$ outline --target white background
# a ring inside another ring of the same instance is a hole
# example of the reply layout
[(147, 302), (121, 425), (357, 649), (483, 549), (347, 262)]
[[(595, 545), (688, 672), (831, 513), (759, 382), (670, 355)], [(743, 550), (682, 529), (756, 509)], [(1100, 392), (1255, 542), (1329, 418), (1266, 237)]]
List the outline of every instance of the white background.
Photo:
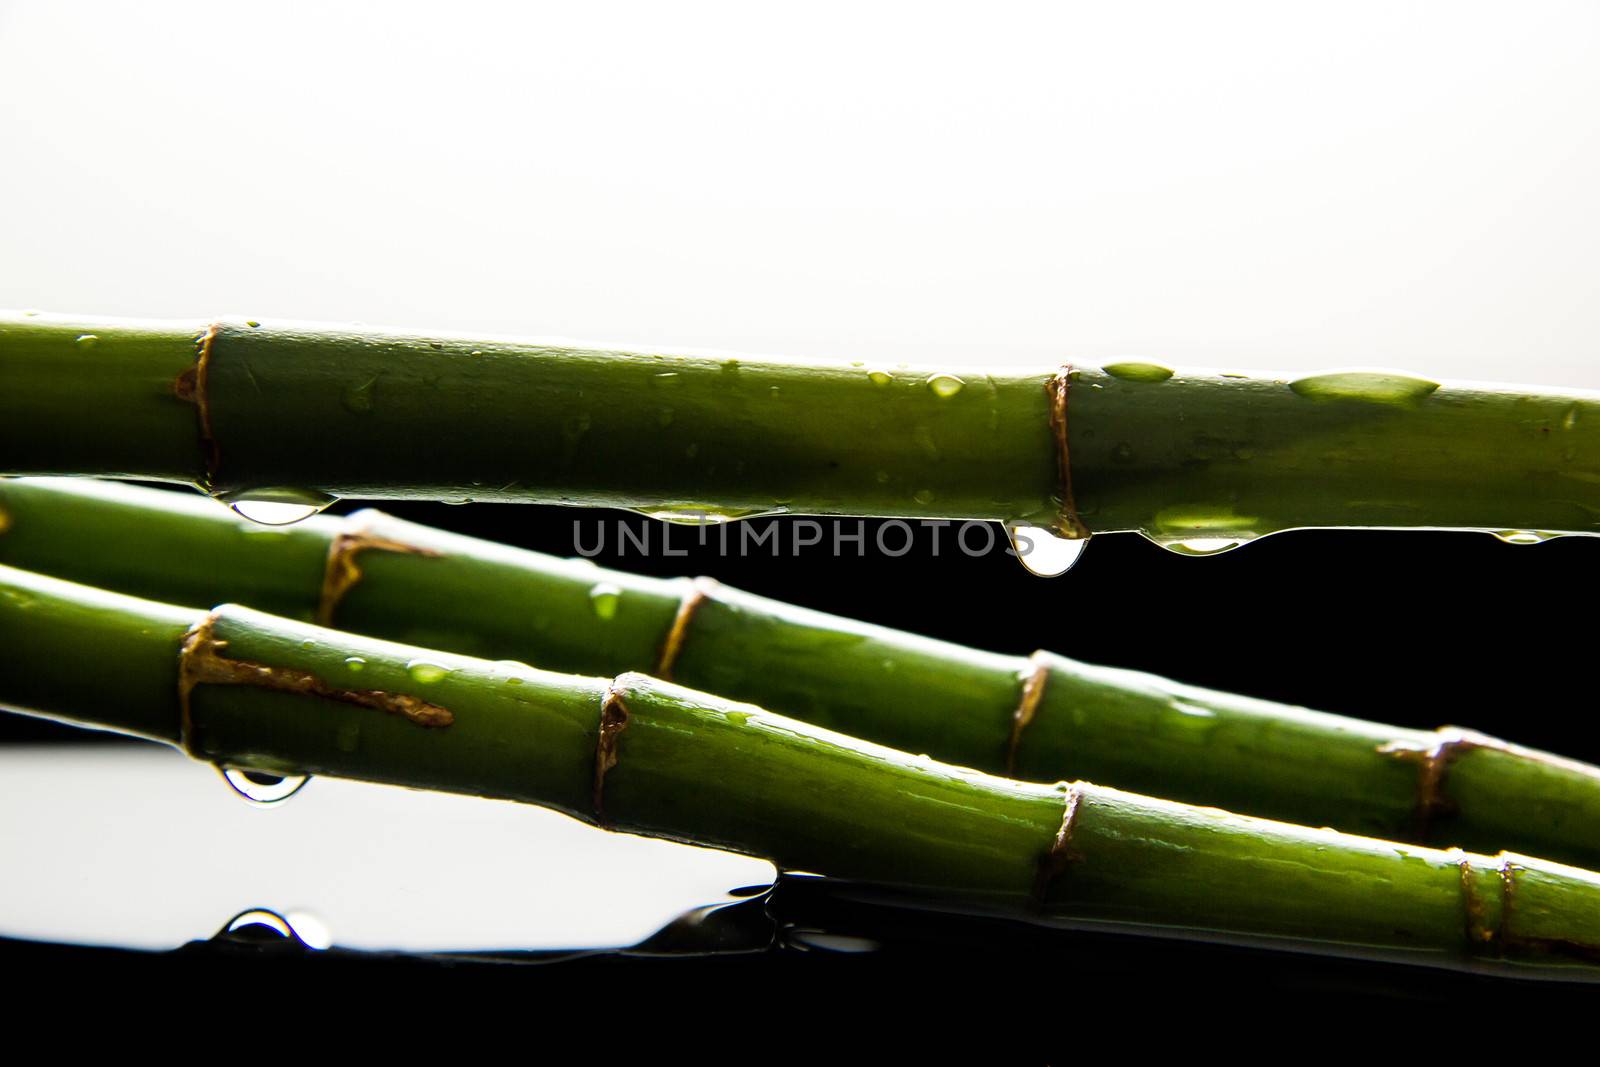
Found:
[(1137, 354), (1177, 363), (1302, 370), (1354, 365), (1396, 366), (1426, 374), (1600, 387), (1600, 5), (1592, 3), (1128, 3), (952, 5), (798, 4), (294, 5), (34, 4), (0, 8), (0, 305), (127, 315), (294, 317), (813, 355), (999, 363)]

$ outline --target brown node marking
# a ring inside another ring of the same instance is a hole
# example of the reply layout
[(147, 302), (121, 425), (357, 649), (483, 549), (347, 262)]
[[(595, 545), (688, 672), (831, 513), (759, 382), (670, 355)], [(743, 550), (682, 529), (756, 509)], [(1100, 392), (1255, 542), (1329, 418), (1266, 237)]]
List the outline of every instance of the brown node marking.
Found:
[[(1465, 933), (1469, 943), (1489, 944), (1495, 941), (1500, 928), (1488, 926), (1486, 919), (1487, 910), (1478, 890), (1470, 856), (1462, 850), (1453, 848), (1446, 853), (1456, 858), (1462, 890), (1465, 915)], [(1504, 916), (1502, 912), (1499, 926), (1503, 926)]]
[(1492, 747), (1505, 748), (1504, 743), (1470, 730), (1447, 726), (1435, 730), (1435, 742), (1429, 747), (1421, 748), (1408, 741), (1389, 742), (1377, 747), (1379, 753), (1418, 764), (1417, 790), (1413, 816), (1413, 838), (1419, 842), (1426, 841), (1435, 821), (1454, 812), (1455, 806), (1443, 789), (1450, 763), (1461, 753), (1476, 748)]
[(1080, 539), (1088, 537), (1090, 532), (1077, 513), (1072, 483), (1068, 438), (1068, 399), (1071, 370), (1070, 365), (1064, 365), (1044, 384), (1049, 403), (1049, 423), (1056, 444), (1060, 492), (1059, 512), (1055, 532), (1064, 539)]
[(185, 633), (179, 657), (178, 691), (180, 715), (180, 746), (193, 757), (205, 759), (195, 742), (191, 697), (195, 687), (201, 684), (243, 685), (335, 700), (398, 715), (417, 725), (430, 728), (448, 727), (455, 720), (452, 711), (407, 694), (375, 690), (352, 690), (333, 687), (315, 675), (302, 670), (228, 658), (221, 654), (228, 644), (213, 635), (219, 615), (214, 611)]
[(686, 639), (688, 630), (701, 604), (716, 593), (720, 585), (714, 580), (703, 576), (692, 579), (689, 589), (681, 600), (670, 628), (665, 637), (654, 675), (664, 680), (671, 680), (673, 669)]
[(1049, 849), (1040, 857), (1037, 868), (1033, 897), (1036, 906), (1042, 907), (1051, 884), (1064, 873), (1068, 866), (1082, 856), (1071, 845), (1071, 838), (1084, 803), (1085, 782), (1072, 782), (1067, 788), (1062, 821)]
[(209, 397), (209, 367), (215, 342), (222, 329), (222, 323), (212, 322), (196, 339), (196, 357), (194, 365), (179, 374), (174, 383), (174, 393), (179, 399), (196, 405), (198, 415), (200, 443), (205, 463), (205, 473), (201, 485), (208, 491), (214, 488), (220, 459), (220, 452), (213, 433)]
[(1503, 852), (1498, 856), (1498, 871), (1500, 880), (1502, 901), (1499, 919), (1492, 938), (1501, 945), (1507, 945), (1513, 940), (1509, 927), (1514, 905), (1516, 892), (1516, 873), (1523, 868), (1514, 863), (1510, 854)]
[(1020, 743), (1023, 732), (1035, 717), (1043, 697), (1050, 671), (1046, 653), (1041, 650), (1033, 653), (1029, 658), (1032, 669), (1023, 679), (1019, 703), (1013, 714), (1007, 749), (1006, 772), (1008, 776), (1015, 774)]
[(332, 540), (326, 558), (316, 617), (318, 625), (332, 626), (335, 612), (345, 596), (364, 576), (357, 559), (361, 552), (373, 550), (435, 558), (441, 556), (439, 552), (378, 535), (365, 528), (355, 528), (339, 532)]
[(620, 676), (608, 684), (602, 698), (596, 749), (593, 791), (593, 806), (597, 820), (604, 824), (603, 788), (606, 775), (618, 763), (620, 735), (629, 723), (630, 714), (617, 684), (622, 680)]

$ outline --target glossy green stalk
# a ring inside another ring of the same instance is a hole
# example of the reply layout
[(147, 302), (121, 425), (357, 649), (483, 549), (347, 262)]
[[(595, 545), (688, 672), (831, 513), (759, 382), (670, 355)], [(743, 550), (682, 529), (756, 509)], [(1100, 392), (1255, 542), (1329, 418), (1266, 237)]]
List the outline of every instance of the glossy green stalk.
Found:
[(735, 515), (766, 512), (986, 519), (1053, 527), (1075, 537), (1089, 531), (1140, 530), (1163, 542), (1237, 540), (1301, 525), (1449, 527), (1600, 533), (1600, 395), (1445, 383), (1383, 373), (1332, 373), (1295, 379), (1173, 371), (1147, 363), (1076, 368), (1062, 381), (1055, 366), (1003, 373), (948, 367), (892, 367), (632, 352), (562, 344), (385, 333), (365, 329), (246, 323), (125, 323), (0, 315), (0, 461), (6, 472), (117, 475), (200, 483), (226, 497), (323, 499), (329, 496), (537, 501)]
[(634, 673), (604, 681), (362, 638), (231, 606), (207, 612), (179, 609), (0, 567), (0, 705), (181, 744), (201, 759), (281, 773), (325, 774), (536, 803), (609, 828), (743, 852), (837, 878), (914, 889), (942, 904), (1075, 927), (1124, 929), (1550, 977), (1600, 979), (1600, 876), (1535, 859), (1414, 848), (1143, 797), (1083, 783), (1038, 786), (943, 765)]
[[(0, 562), (124, 592), (194, 606), (232, 600), (308, 621), (321, 613), (341, 628), (387, 639), (586, 674), (668, 673), (680, 683), (945, 762), (1042, 781), (1079, 778), (1173, 799), (1362, 834), (1492, 851), (1510, 849), (1600, 868), (1600, 769), (1481, 738), (1400, 728), (1241, 697), (1045, 654), (1029, 658), (993, 654), (802, 609), (710, 584), (642, 577), (454, 535), (366, 511), (343, 519), (316, 517), (290, 527), (259, 527), (200, 497), (80, 479), (0, 479)], [(343, 534), (376, 536), (389, 545), (351, 555), (362, 574), (335, 602), (321, 596), (330, 552)], [(1041, 686), (1031, 719), (1019, 729), (1016, 720), (1029, 679)], [(667, 663), (663, 654), (680, 616), (679, 643)]]

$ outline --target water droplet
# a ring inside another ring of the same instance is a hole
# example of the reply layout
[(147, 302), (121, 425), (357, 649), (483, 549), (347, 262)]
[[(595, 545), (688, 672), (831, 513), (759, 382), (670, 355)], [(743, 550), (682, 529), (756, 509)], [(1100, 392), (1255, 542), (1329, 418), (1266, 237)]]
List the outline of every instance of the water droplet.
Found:
[(1570, 431), (1575, 429), (1578, 423), (1580, 415), (1580, 410), (1577, 405), (1573, 405), (1565, 413), (1562, 420), (1562, 426), (1564, 430)]
[(679, 374), (675, 372), (662, 372), (656, 374), (654, 380), (657, 385), (663, 387), (671, 387), (679, 384), (681, 380)]
[(1348, 371), (1322, 374), (1298, 379), (1289, 383), (1289, 388), (1299, 395), (1316, 400), (1351, 400), (1400, 405), (1410, 405), (1418, 402), (1438, 389), (1438, 382), (1394, 372), (1376, 371)]
[(1174, 373), (1171, 369), (1155, 363), (1134, 361), (1124, 361), (1103, 366), (1102, 369), (1111, 376), (1122, 380), (1142, 382), (1160, 382), (1171, 378)]
[(218, 768), (230, 787), (243, 798), (255, 804), (263, 806), (280, 803), (299, 792), (310, 780), (309, 776), (303, 775), (282, 776), (266, 772), (230, 767)]
[(311, 491), (291, 489), (254, 489), (220, 498), (241, 517), (260, 524), (272, 526), (287, 525), (301, 521), (320, 512), (336, 501), (332, 496)]
[(1210, 709), (1182, 702), (1176, 701), (1171, 706), (1173, 710), (1186, 717), (1205, 719), (1212, 719), (1216, 717), (1216, 712)]
[(875, 480), (880, 484), (886, 484), (891, 480), (891, 476), (889, 472), (884, 470), (878, 470), (875, 474)]
[(75, 343), (78, 347), (87, 349), (95, 346), (98, 342), (97, 335), (86, 333), (76, 336)]
[(894, 377), (892, 373), (886, 370), (874, 368), (868, 372), (868, 377), (875, 385), (882, 386), (887, 386), (892, 382)]
[(308, 949), (319, 951), (329, 948), (333, 942), (331, 932), (325, 923), (309, 912), (295, 911), (286, 916), (265, 908), (251, 908), (236, 915), (217, 933), (216, 938), (237, 941), (281, 940), (294, 942)]
[(342, 396), (342, 402), (347, 411), (357, 414), (366, 414), (371, 412), (373, 405), (373, 390), (381, 375), (375, 375), (365, 381), (352, 385), (345, 390)]
[(592, 587), (589, 592), (591, 605), (596, 615), (603, 620), (611, 620), (616, 614), (622, 593), (621, 588), (612, 583), (604, 582)]
[(1047, 528), (1023, 524), (1007, 524), (1006, 529), (1012, 545), (1012, 551), (1030, 573), (1040, 577), (1054, 577), (1066, 573), (1077, 562), (1088, 542), (1088, 538), (1064, 539)]
[(927, 384), (936, 396), (943, 398), (953, 397), (962, 391), (965, 383), (961, 378), (948, 374), (935, 374), (927, 379)]
[(362, 657), (358, 656), (351, 656), (344, 659), (344, 664), (349, 671), (356, 672), (362, 671), (368, 662)]
[(913, 493), (913, 498), (917, 503), (925, 505), (931, 504), (935, 499), (936, 494), (932, 490), (926, 489), (919, 489)]
[(1541, 543), (1558, 538), (1562, 534), (1545, 531), (1518, 530), (1499, 530), (1490, 532), (1503, 543), (1524, 545)]
[(419, 684), (433, 684), (442, 680), (451, 672), (451, 668), (429, 660), (418, 658), (407, 662), (406, 669), (410, 677)]
[(786, 509), (782, 507), (767, 509), (750, 509), (744, 510), (705, 505), (678, 504), (649, 509), (636, 509), (636, 513), (660, 521), (678, 525), (704, 526), (721, 524), (762, 515), (774, 515), (783, 513)]
[(1181, 555), (1192, 556), (1214, 556), (1233, 550), (1253, 539), (1251, 536), (1200, 536), (1194, 537), (1172, 536), (1153, 536), (1145, 533), (1146, 539), (1167, 550)]

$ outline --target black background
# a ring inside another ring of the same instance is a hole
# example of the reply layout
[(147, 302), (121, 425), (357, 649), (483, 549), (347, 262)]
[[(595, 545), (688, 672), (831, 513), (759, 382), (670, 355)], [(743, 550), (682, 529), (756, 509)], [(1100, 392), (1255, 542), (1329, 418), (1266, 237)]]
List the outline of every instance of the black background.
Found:
[[(1041, 580), (999, 550), (975, 559), (956, 548), (955, 527), (944, 529), (936, 557), (930, 530), (918, 530), (913, 551), (895, 559), (873, 548), (876, 521), (866, 521), (866, 552), (835, 557), (827, 543), (775, 559), (765, 547), (745, 559), (697, 547), (697, 530), (678, 528), (671, 537), (685, 557), (617, 555), (614, 534), (600, 564), (661, 575), (703, 573), (749, 591), (1001, 652), (1026, 653), (1040, 647), (1088, 661), (1154, 671), (1180, 680), (1412, 727), (1461, 725), (1582, 759), (1600, 762), (1600, 736), (1586, 680), (1593, 650), (1587, 578), (1600, 562), (1600, 541), (1580, 537), (1521, 547), (1475, 532), (1293, 531), (1211, 558), (1178, 557), (1133, 535), (1098, 536), (1067, 576)], [(338, 988), (344, 998), (426, 997), (431, 989), (538, 998), (544, 1012), (584, 1011), (621, 988), (666, 1017), (697, 1012), (732, 989), (750, 990), (775, 1012), (803, 1004), (806, 1018), (848, 1019), (900, 1034), (983, 1036), (997, 1025), (996, 1014), (1049, 1018), (1095, 1005), (1301, 1010), (1346, 1005), (1369, 1013), (1365, 1025), (1401, 1025), (1408, 1016), (1387, 1010), (1433, 1005), (1453, 1013), (1477, 1004), (1526, 1013), (1598, 998), (1580, 987), (1489, 979), (1430, 970), (1122, 937), (1058, 934), (951, 922), (885, 936), (886, 950), (872, 956), (772, 955), (728, 960), (594, 960), (533, 966), (387, 959), (263, 960), (231, 949), (163, 957), (15, 943), (0, 949), (0, 964), (126, 986), (125, 977), (271, 984), (288, 972), (296, 989)], [(617, 512), (530, 506), (385, 504), (385, 510), (432, 525), (566, 556), (620, 519), (642, 529), (650, 520)], [(0, 722), (0, 740), (78, 742), (96, 736), (6, 715)], [(729, 1035), (768, 1036), (770, 1014), (718, 1013)], [(1073, 1036), (1036, 1020), (1028, 1040), (1067, 1045)]]

